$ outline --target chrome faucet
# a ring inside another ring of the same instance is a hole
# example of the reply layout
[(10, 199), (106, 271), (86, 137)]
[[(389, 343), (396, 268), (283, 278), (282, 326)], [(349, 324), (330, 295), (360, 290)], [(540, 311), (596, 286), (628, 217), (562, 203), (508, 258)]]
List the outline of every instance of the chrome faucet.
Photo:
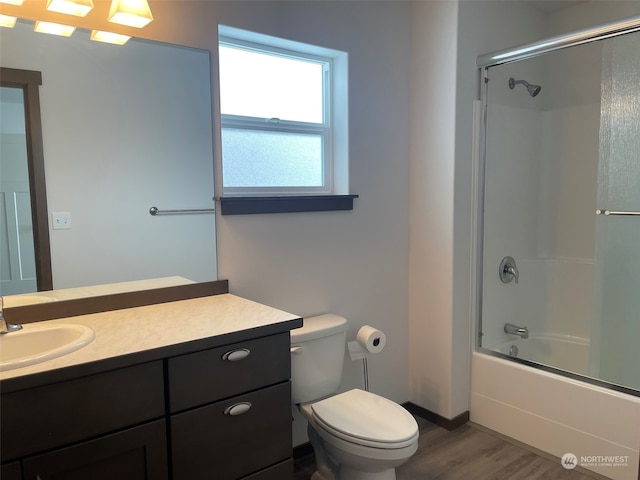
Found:
[(23, 328), (21, 324), (12, 324), (5, 321), (3, 314), (3, 298), (4, 297), (0, 296), (0, 334), (4, 334), (20, 330)]
[(527, 327), (520, 327), (516, 325), (508, 323), (507, 322), (504, 326), (504, 332), (508, 334), (518, 335), (519, 336), (523, 339), (527, 339), (529, 335), (529, 332)]
[(515, 279), (515, 284), (518, 284), (519, 278), (519, 272), (514, 259), (509, 256), (507, 256), (502, 259), (500, 266), (499, 272), (500, 278), (503, 283), (508, 283)]

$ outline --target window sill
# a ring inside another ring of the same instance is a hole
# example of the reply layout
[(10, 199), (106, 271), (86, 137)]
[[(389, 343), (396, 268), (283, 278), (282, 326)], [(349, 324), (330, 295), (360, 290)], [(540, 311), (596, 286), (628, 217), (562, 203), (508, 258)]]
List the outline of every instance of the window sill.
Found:
[(224, 197), (220, 198), (220, 210), (222, 215), (259, 214), (272, 213), (283, 213), (348, 210), (353, 210), (353, 200), (359, 195), (320, 195), (316, 196), (279, 196), (257, 197)]

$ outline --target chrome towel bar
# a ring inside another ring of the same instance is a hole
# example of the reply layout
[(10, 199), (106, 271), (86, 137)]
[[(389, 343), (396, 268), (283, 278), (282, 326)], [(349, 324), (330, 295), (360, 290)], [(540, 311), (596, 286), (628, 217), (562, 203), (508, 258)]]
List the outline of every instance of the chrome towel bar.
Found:
[(162, 215), (188, 214), (204, 214), (215, 213), (215, 208), (203, 209), (188, 209), (160, 210), (154, 206), (149, 209), (149, 214), (153, 216)]
[(596, 215), (607, 215), (605, 216), (613, 215), (634, 216), (640, 216), (640, 211), (619, 211), (601, 210), (600, 209), (596, 210)]

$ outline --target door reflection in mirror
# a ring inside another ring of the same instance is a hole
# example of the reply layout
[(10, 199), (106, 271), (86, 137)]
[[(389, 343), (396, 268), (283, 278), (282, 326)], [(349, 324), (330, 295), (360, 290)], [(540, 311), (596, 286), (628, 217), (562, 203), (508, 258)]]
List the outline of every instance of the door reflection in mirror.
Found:
[(0, 295), (7, 295), (52, 289), (52, 282), (44, 174), (38, 88), (41, 83), (40, 72), (2, 68), (0, 75), (0, 267)]

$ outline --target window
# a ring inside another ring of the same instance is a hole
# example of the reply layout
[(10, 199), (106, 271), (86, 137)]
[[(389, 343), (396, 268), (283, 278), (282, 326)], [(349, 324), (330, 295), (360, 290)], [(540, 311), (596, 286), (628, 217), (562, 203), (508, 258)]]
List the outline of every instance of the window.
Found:
[(267, 36), (223, 26), (219, 26), (220, 107), (221, 113), (223, 208), (225, 199), (236, 197), (313, 196), (331, 196), (348, 194), (347, 161), (348, 144), (347, 133), (347, 57), (345, 53)]

